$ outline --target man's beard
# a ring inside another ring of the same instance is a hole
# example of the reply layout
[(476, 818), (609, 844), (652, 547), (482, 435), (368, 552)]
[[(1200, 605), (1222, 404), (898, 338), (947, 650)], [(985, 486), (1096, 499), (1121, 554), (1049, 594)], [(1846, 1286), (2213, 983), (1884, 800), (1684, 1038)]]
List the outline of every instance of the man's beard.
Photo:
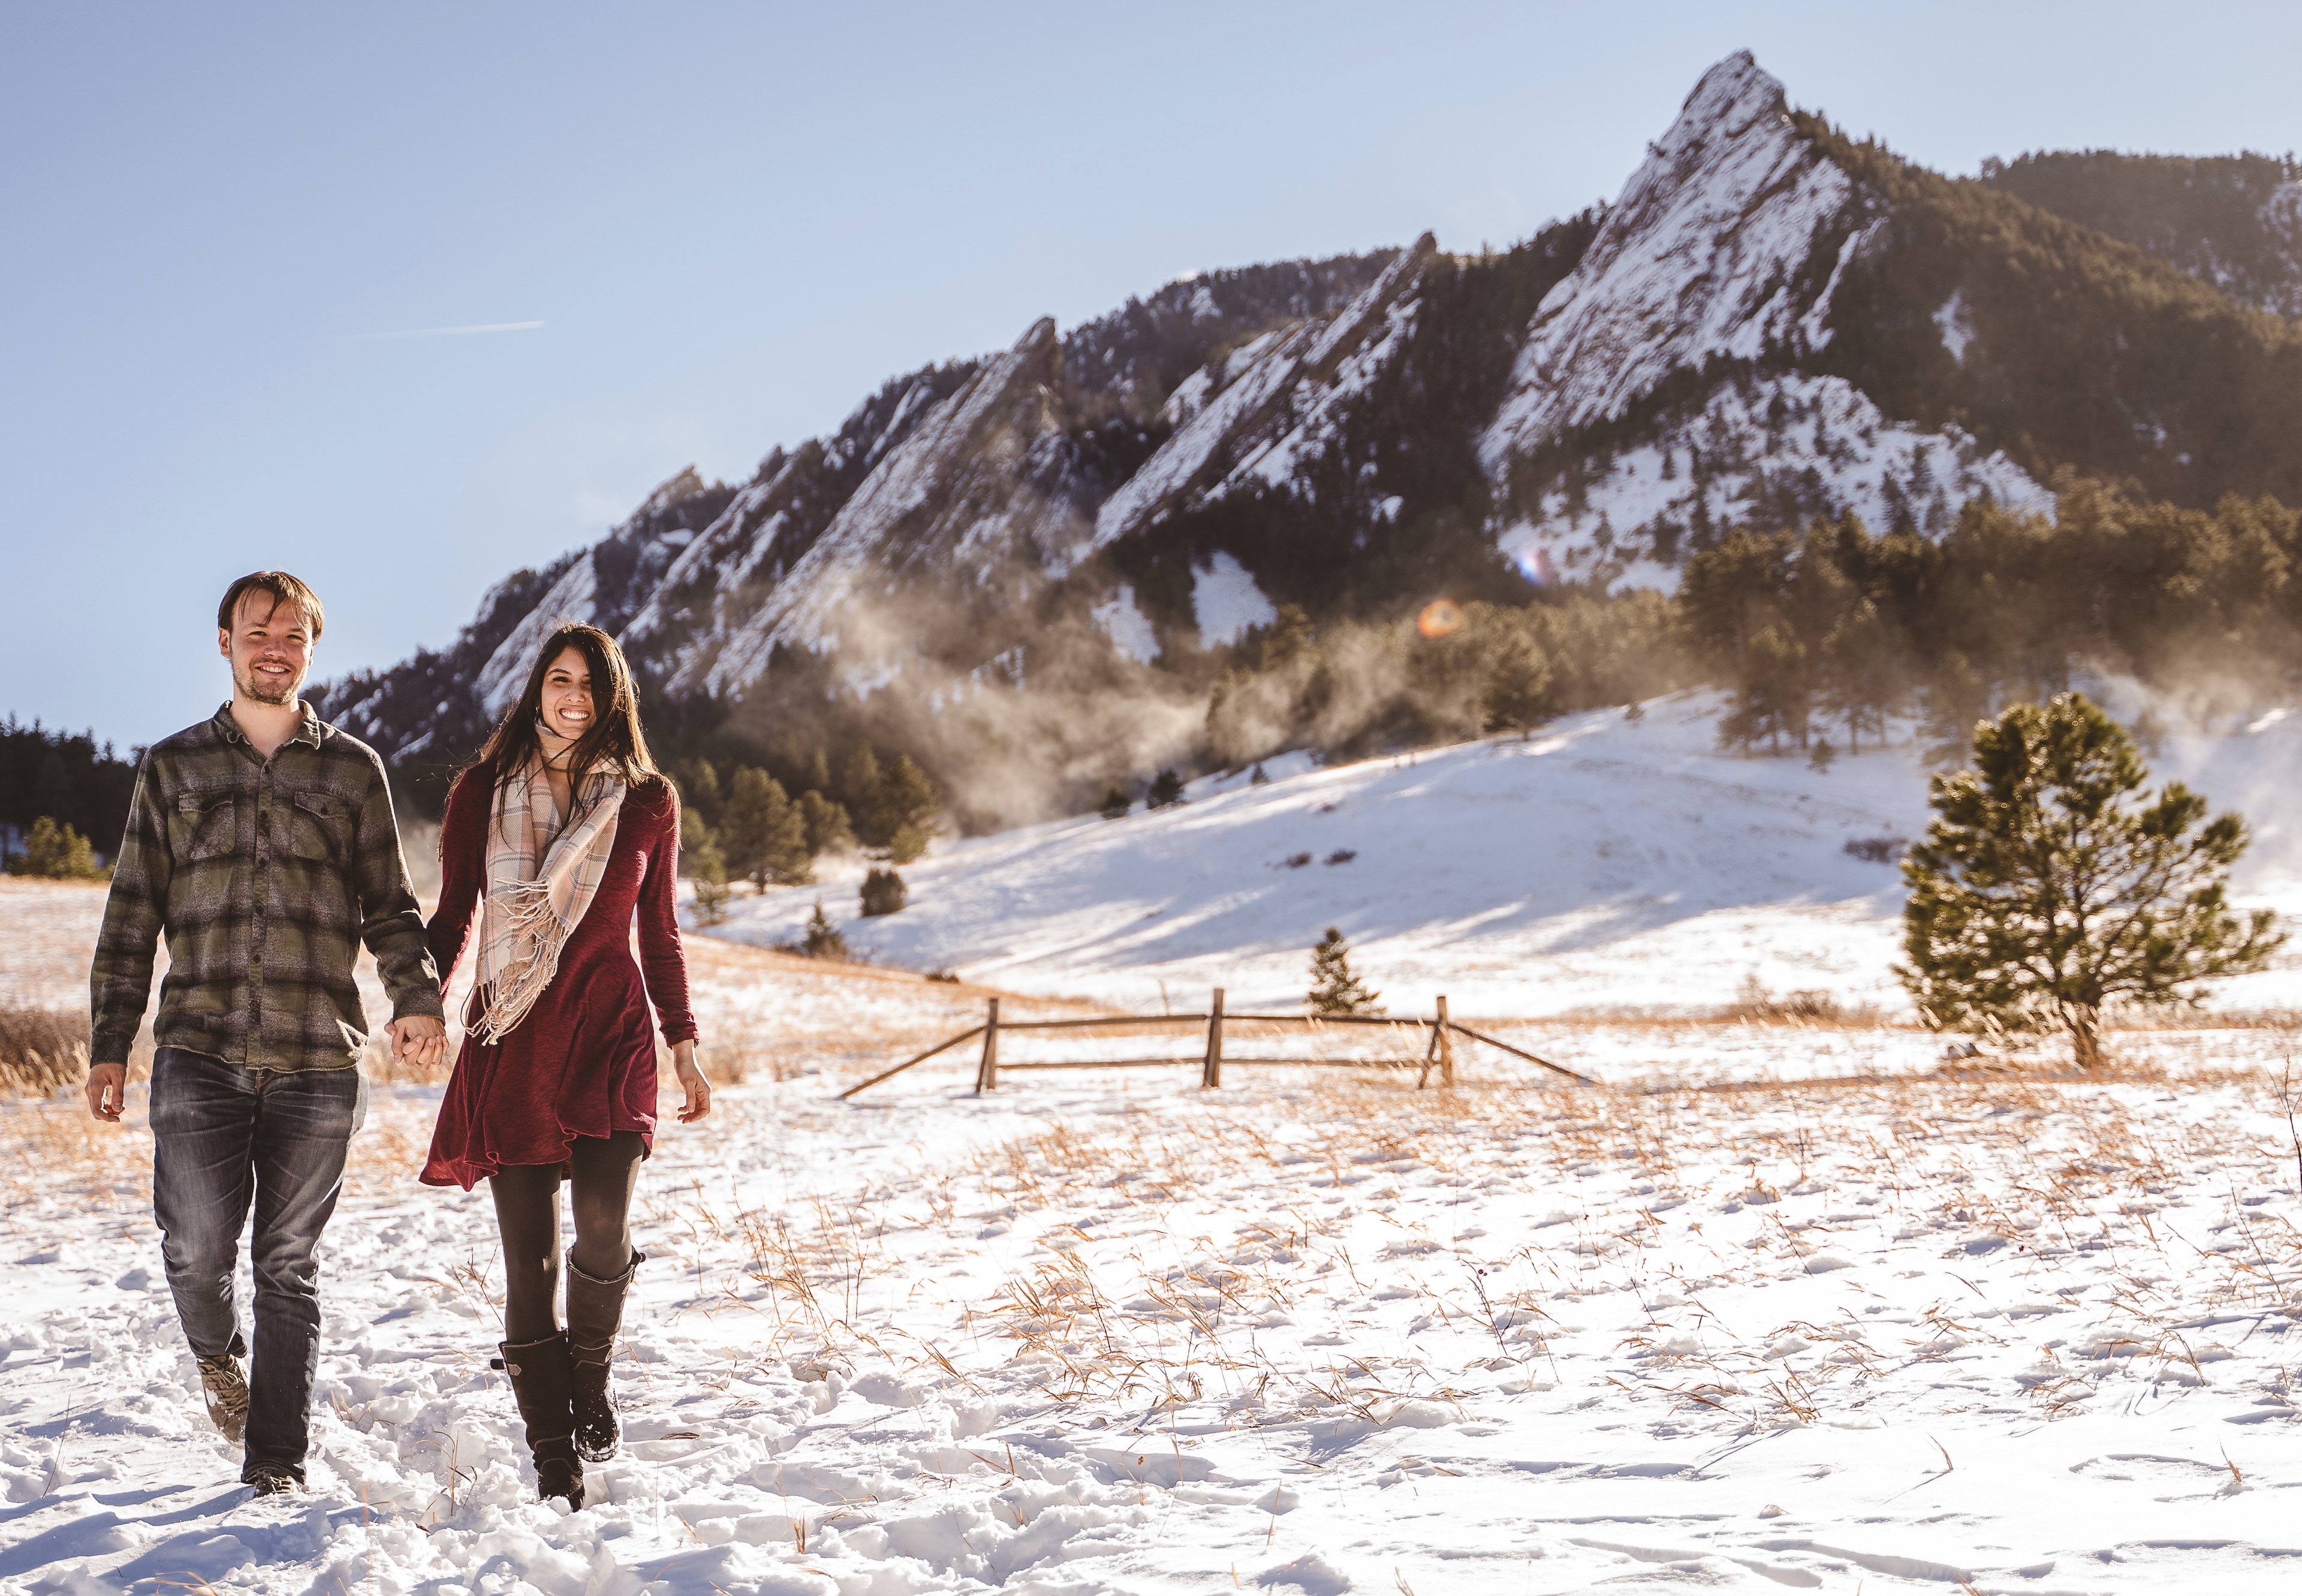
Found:
[(301, 685), (301, 676), (291, 676), (283, 679), (283, 685), (277, 687), (268, 687), (252, 670), (239, 681), (238, 687), (242, 695), (255, 701), (277, 707), (289, 707), (296, 702)]

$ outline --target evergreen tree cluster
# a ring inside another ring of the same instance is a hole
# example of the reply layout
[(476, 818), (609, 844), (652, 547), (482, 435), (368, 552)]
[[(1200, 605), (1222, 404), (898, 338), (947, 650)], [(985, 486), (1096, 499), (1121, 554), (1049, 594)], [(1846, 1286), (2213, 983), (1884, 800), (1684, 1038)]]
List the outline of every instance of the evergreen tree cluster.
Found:
[(13, 827), (27, 838), (42, 818), (77, 835), (105, 859), (116, 849), (125, 830), (141, 749), (121, 759), (110, 743), (98, 744), (92, 734), (50, 731), (37, 720), (27, 726), (12, 715), (0, 725), (0, 826)]
[[(1848, 257), (1832, 297), (1831, 340), (1802, 358), (1807, 370), (1847, 377), (1889, 415), (1930, 428), (1956, 424), (2044, 482), (2060, 468), (2133, 485), (2138, 493), (2201, 508), (2233, 493), (2302, 504), (2302, 324), (2256, 309), (2141, 248), (2017, 197), (2031, 182), (1951, 179), (1909, 163), (1875, 141), (1854, 141), (1819, 117), (1794, 112), (1794, 122), (1861, 186), (1862, 198), (1820, 239), (1805, 270), (1820, 277), (1836, 269), (1843, 242), (1875, 222), (1879, 231)], [(1937, 318), (1954, 298), (1970, 340), (1953, 355)], [(2037, 186), (2071, 194), (2081, 183), (2046, 180)]]
[(2276, 204), (2281, 186), (2302, 181), (2302, 164), (2290, 151), (2281, 157), (2250, 152), (2231, 156), (2190, 157), (2094, 150), (2030, 153), (2012, 161), (1985, 160), (1980, 172), (1983, 182), (2038, 208), (2124, 241), (2249, 303), (2285, 316), (2302, 315), (2302, 211)]
[(1876, 538), (1853, 517), (1774, 533), (1738, 532), (1689, 561), (1674, 607), (1685, 646), (1706, 676), (1735, 694), (1721, 734), (1732, 745), (1803, 748), (1825, 722), (1843, 727), (1850, 749), (1881, 736), (1889, 714), (1921, 709), (1940, 756), (1962, 758), (1969, 727), (1998, 705), (2042, 701), (2069, 687), (2080, 669), (2130, 674), (2182, 695), (2202, 714), (2227, 708), (2302, 674), (2302, 517), (2270, 500), (2227, 500), (2213, 513), (2143, 502), (2096, 483), (2066, 481), (2056, 517), (2019, 516), (1983, 500), (1968, 505), (1950, 536), (1937, 542), (1907, 532)]
[(98, 864), (90, 840), (68, 825), (63, 825), (44, 815), (36, 819), (27, 834), (22, 853), (6, 862), (10, 874), (58, 879), (106, 879), (110, 872)]
[[(812, 883), (815, 860), (827, 853), (857, 850), (900, 865), (918, 859), (941, 827), (942, 793), (907, 753), (883, 767), (870, 743), (857, 743), (835, 784), (826, 755), (818, 748), (802, 768), (810, 781), (794, 800), (786, 784), (758, 765), (692, 758), (676, 761), (672, 771), (683, 800), (683, 848), (690, 878), (722, 887), (728, 878), (749, 879), (756, 888)], [(724, 898), (718, 898), (712, 911), (724, 912)]]

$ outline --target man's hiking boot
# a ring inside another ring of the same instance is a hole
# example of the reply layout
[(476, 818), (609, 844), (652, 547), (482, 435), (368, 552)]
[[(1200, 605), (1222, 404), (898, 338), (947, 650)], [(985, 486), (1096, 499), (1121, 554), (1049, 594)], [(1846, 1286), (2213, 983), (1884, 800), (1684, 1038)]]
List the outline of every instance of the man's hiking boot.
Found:
[(557, 1332), (546, 1339), (520, 1344), (501, 1343), (497, 1365), (508, 1374), (523, 1422), (539, 1483), (539, 1499), (565, 1498), (571, 1511), (583, 1508), (584, 1491), (581, 1465), (576, 1449), (570, 1394), (572, 1373), (566, 1333)]
[(244, 1476), (242, 1483), (252, 1487), (256, 1495), (259, 1497), (300, 1493), (304, 1489), (304, 1483), (287, 1469), (271, 1465), (258, 1465), (250, 1468)]
[(610, 1367), (626, 1295), (643, 1254), (634, 1251), (620, 1276), (608, 1281), (591, 1277), (569, 1257), (566, 1275), (567, 1336), (573, 1366), (572, 1414), (576, 1450), (583, 1460), (597, 1462), (613, 1458), (620, 1442), (620, 1429), (610, 1385)]
[(196, 1358), (208, 1415), (227, 1441), (237, 1444), (243, 1441), (249, 1399), (248, 1390), (239, 1358), (229, 1354)]

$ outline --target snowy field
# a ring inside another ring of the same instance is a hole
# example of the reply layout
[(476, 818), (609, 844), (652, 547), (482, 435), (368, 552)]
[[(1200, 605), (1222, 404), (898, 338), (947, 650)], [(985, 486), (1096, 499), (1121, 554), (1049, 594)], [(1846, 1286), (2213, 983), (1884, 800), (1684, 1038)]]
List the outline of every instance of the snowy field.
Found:
[[(1444, 990), (1458, 1016), (1525, 1015), (1507, 1036), (1601, 1082), (1586, 1088), (1466, 1040), (1458, 1090), (1416, 1090), (1413, 1074), (1238, 1063), (1307, 1044), (1238, 1027), (1222, 1090), (1201, 1093), (1189, 1069), (1013, 1073), (977, 1098), (967, 1046), (843, 1104), (834, 1092), (980, 1018), (991, 988), (802, 962), (730, 941), (691, 940), (708, 1068), (732, 1080), (706, 1127), (668, 1127), (641, 1180), (641, 1280), (618, 1373), (630, 1440), (574, 1516), (536, 1503), (509, 1392), (485, 1364), (500, 1332), (500, 1266), (488, 1199), (415, 1184), (437, 1085), (382, 1081), (325, 1247), (325, 1327), (309, 1495), (256, 1503), (206, 1420), (158, 1266), (140, 1087), (124, 1127), (95, 1127), (74, 1101), (1, 1101), (0, 1591), (475, 1596), (898, 1596), (926, 1592), (1391, 1593), (1746, 1591), (2287, 1592), (2301, 1571), (2302, 1369), (2302, 1072), (2278, 1016), (2292, 967), (2260, 979), (2230, 1028), (2118, 1032), (2105, 1078), (2069, 1079), (2049, 1056), (1945, 1064), (1941, 1039), (1888, 1022), (1797, 1026), (1718, 1021), (1744, 975), (1886, 1007), (1892, 873), (1840, 852), (1844, 837), (1912, 833), (1917, 765), (1899, 748), (1830, 770), (1712, 754), (1701, 700), (1567, 723), (1547, 737), (1240, 784), (1199, 783), (1183, 810), (955, 844), (911, 871), (915, 907), (852, 930), (1000, 987), (1008, 1021), (1173, 1005), (1290, 1006), (1318, 927), (1342, 923), (1399, 1013)], [(0, 880), (0, 1002), (73, 1002), (102, 901), (99, 890)], [(2168, 752), (2265, 834), (2249, 894), (2284, 903), (2275, 797), (2292, 727), (2281, 720)], [(1189, 1033), (1093, 1041), (1009, 1034), (1002, 1062), (1197, 1051)], [(1367, 1030), (1307, 1045), (1370, 1057), (1420, 1054), (1420, 1036)], [(739, 899), (741, 929), (767, 938), (798, 893)], [(1313, 847), (1358, 852), (1346, 865), (1283, 866)]]
[[(1895, 866), (1847, 853), (1848, 842), (1913, 839), (1924, 832), (1927, 769), (1903, 726), (1892, 746), (1843, 757), (1820, 774), (1797, 758), (1743, 758), (1718, 752), (1718, 694), (1703, 692), (1652, 701), (1636, 724), (1616, 710), (1569, 717), (1528, 740), (1494, 740), (1317, 770), (1300, 754), (1268, 762), (1269, 785), (1251, 786), (1244, 774), (1190, 783), (1185, 806), (1112, 822), (1088, 816), (945, 844), (904, 871), (912, 906), (893, 918), (853, 921), (862, 866), (823, 868), (821, 886), (739, 894), (722, 935), (769, 946), (795, 939), (819, 897), (856, 945), (914, 970), (944, 968), (1005, 989), (1090, 998), (1139, 1012), (1199, 1010), (1220, 984), (1231, 1008), (1290, 1009), (1301, 1003), (1310, 948), (1331, 924), (1352, 940), (1355, 966), (1396, 1012), (1424, 1013), (1444, 994), (1456, 1015), (1707, 1014), (1754, 979), (1770, 991), (1822, 991), (1848, 1004), (1908, 1012), (1889, 970), (1899, 954), (1902, 887)], [(2302, 912), (2302, 830), (2289, 819), (2302, 760), (2302, 718), (2276, 714), (2213, 736), (2173, 736), (2155, 767), (2247, 813), (2259, 839), (2238, 881), (2239, 901)], [(2217, 1000), (2226, 1007), (2302, 1007), (2302, 945), (2273, 972), (2230, 984)]]
[[(10, 1306), (0, 1438), (0, 1582), (41, 1591), (732, 1592), (1458, 1592), (1747, 1590), (2290, 1591), (2297, 1567), (2302, 1241), (2288, 1126), (2260, 1072), (2151, 1062), (2142, 1037), (2118, 1079), (2096, 1084), (1986, 1074), (1638, 1094), (1482, 1071), (1451, 1095), (1339, 1071), (1197, 1093), (1172, 1074), (1046, 1077), (974, 1100), (952, 1072), (924, 1072), (842, 1105), (817, 1076), (730, 1088), (709, 1130), (668, 1132), (643, 1177), (641, 1285), (620, 1379), (632, 1440), (580, 1515), (533, 1504), (509, 1393), (484, 1363), (499, 1333), (500, 1270), (486, 1197), (422, 1189), (410, 1178), (435, 1094), (410, 1086), (382, 1093), (328, 1240), (326, 1335), (309, 1497), (256, 1503), (206, 1420), (158, 1272), (141, 1130), (98, 1130), (66, 1103), (15, 1105), (4, 1117)], [(1814, 1033), (1776, 1029), (1786, 1054)]]

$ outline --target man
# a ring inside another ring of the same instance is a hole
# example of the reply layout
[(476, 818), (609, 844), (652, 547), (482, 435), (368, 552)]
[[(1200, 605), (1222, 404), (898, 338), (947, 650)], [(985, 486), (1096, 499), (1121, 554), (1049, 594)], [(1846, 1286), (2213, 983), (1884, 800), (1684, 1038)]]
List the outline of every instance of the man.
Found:
[[(155, 1023), (150, 1120), (155, 1137), (154, 1194), (167, 1277), (216, 1426), (245, 1449), (241, 1479), (265, 1495), (302, 1489), (319, 1334), (316, 1243), (339, 1197), (349, 1138), (365, 1117), (365, 1019), (352, 972), (360, 940), (374, 953), (394, 1012), (386, 1033), (398, 1057), (427, 1067), (446, 1055), (441, 989), (407, 876), (382, 763), (374, 751), (322, 721), (299, 696), (324, 619), (319, 600), (293, 575), (263, 570), (233, 582), (218, 609), (218, 651), (231, 663), (233, 695), (214, 718), (155, 744), (143, 760), (94, 961), (88, 1107), (100, 1121), (121, 1117), (128, 1055), (148, 1002), (156, 936), (165, 931), (171, 959)], [(253, 1202), (253, 1381), (244, 1374), (233, 1286), (239, 1235)]]

